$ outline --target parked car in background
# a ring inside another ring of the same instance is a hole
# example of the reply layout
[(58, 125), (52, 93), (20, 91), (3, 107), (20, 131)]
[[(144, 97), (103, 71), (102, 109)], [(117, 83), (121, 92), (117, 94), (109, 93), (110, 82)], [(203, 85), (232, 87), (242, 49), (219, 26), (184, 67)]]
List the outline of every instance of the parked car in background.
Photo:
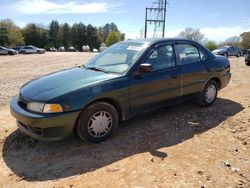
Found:
[(82, 45), (82, 51), (85, 52), (90, 52), (90, 47), (88, 45), (84, 45), (83, 47)]
[(246, 49), (245, 56), (245, 61), (246, 65), (250, 65), (250, 49), (248, 49), (247, 51)]
[(58, 51), (63, 52), (65, 52), (65, 48), (66, 47), (62, 46), (60, 47), (59, 47)]
[(76, 52), (75, 48), (72, 46), (70, 47), (69, 47), (68, 51), (72, 52)]
[(51, 47), (50, 49), (49, 47), (49, 51), (54, 52), (58, 51), (57, 50), (55, 47)]
[(6, 48), (2, 46), (0, 46), (0, 55), (14, 55), (18, 53), (18, 51), (8, 48)]
[(243, 55), (243, 52), (239, 47), (235, 46), (224, 46), (222, 47), (221, 47), (218, 49), (213, 50), (212, 53), (216, 55), (222, 55), (227, 57), (230, 56), (234, 56), (239, 57)]
[(21, 50), (22, 46), (18, 46), (14, 47), (11, 49), (15, 50), (20, 53), (20, 48)]
[(49, 141), (62, 139), (73, 134), (75, 130), (81, 139), (91, 142), (100, 142), (107, 139), (116, 133), (120, 121), (126, 120), (163, 106), (176, 104), (186, 100), (195, 99), (199, 105), (206, 107), (212, 105), (216, 100), (218, 91), (228, 85), (231, 77), (229, 60), (221, 56), (214, 56), (211, 52), (201, 45), (193, 41), (177, 39), (145, 39), (141, 40), (133, 40), (120, 42), (113, 45), (92, 59), (85, 65), (60, 71), (38, 78), (27, 83), (21, 87), (19, 95), (12, 98), (10, 106), (12, 115), (17, 119), (17, 124), (20, 130), (26, 134), (36, 139)]
[(30, 54), (34, 53), (41, 54), (45, 53), (47, 51), (45, 49), (36, 47), (31, 45), (27, 46), (22, 47), (19, 51), (20, 51), (20, 53), (26, 54)]
[(94, 53), (98, 53), (98, 50), (94, 48), (93, 51)]

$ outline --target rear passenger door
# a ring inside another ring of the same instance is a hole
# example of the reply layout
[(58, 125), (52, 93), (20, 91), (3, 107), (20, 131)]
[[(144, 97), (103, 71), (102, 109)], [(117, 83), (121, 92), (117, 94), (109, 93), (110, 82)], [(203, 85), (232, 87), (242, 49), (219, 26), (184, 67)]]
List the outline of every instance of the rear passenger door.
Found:
[(207, 74), (204, 63), (207, 59), (207, 58), (204, 52), (200, 51), (195, 45), (187, 43), (183, 43), (179, 44), (176, 44), (175, 46), (177, 58), (180, 68), (181, 66), (182, 76), (182, 88), (181, 90), (182, 96), (185, 96), (200, 92), (202, 90), (206, 80)]

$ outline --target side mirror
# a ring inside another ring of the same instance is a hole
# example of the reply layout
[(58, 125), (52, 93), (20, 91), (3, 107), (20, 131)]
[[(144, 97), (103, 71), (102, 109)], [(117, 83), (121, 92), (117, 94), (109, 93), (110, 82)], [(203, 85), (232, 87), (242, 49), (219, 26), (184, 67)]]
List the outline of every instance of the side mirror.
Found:
[(152, 65), (147, 63), (144, 63), (140, 65), (139, 68), (139, 73), (148, 73), (153, 71), (153, 66)]

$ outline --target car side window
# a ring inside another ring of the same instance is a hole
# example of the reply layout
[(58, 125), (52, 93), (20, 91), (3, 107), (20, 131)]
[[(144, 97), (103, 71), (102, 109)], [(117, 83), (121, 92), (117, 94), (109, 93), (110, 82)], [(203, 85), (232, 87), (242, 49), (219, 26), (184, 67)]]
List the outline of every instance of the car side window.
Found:
[(173, 46), (169, 44), (167, 45), (160, 46), (155, 49), (154, 50), (146, 61), (145, 63), (151, 64), (153, 66), (153, 70), (155, 71), (167, 68), (174, 67), (175, 65), (175, 61), (173, 47)]
[[(179, 61), (181, 65), (189, 64), (201, 61), (199, 51), (195, 46), (188, 44), (177, 44), (176, 47), (177, 58)], [(205, 59), (204, 52), (203, 54), (203, 55)]]

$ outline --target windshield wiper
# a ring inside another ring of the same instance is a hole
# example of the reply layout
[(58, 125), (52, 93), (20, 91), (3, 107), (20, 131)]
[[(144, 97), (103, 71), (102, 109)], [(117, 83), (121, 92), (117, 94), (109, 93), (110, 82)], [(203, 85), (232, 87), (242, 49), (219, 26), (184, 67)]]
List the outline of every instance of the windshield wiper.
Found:
[(108, 73), (108, 72), (101, 68), (97, 67), (85, 67), (88, 69), (102, 72), (107, 73)]

